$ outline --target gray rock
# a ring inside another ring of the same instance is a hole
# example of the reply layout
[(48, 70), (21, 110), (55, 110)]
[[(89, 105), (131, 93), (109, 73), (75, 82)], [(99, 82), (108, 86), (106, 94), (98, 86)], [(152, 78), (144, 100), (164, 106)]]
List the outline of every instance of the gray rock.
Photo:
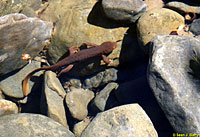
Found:
[(0, 99), (0, 116), (10, 114), (14, 114), (18, 113), (18, 108), (16, 104), (8, 100), (2, 99)]
[(85, 128), (88, 126), (91, 121), (91, 119), (87, 118), (85, 118), (85, 119), (79, 122), (74, 125), (73, 132), (75, 136), (76, 137), (80, 137)]
[(137, 19), (141, 16), (142, 13), (146, 11), (146, 5), (144, 1), (140, 0), (121, 0), (123, 1), (115, 0), (102, 0), (102, 6), (105, 13), (107, 17), (108, 17), (114, 20), (124, 23), (128, 24), (131, 23), (135, 23)]
[(108, 97), (109, 97), (111, 92), (115, 89), (117, 89), (118, 85), (117, 83), (111, 82), (113, 83), (108, 83), (104, 89), (99, 92), (99, 94), (97, 94), (94, 100), (93, 104), (98, 110), (103, 111), (105, 110), (106, 106), (106, 105), (110, 105), (112, 104), (107, 104), (108, 102), (107, 103)]
[(190, 24), (189, 29), (192, 33), (196, 35), (200, 35), (200, 26), (199, 28), (200, 24), (200, 19), (196, 19)]
[(102, 137), (100, 136), (107, 137), (105, 136), (112, 137), (158, 137), (156, 130), (154, 128), (152, 123), (150, 119), (142, 108), (137, 104), (130, 104), (128, 105), (120, 106), (106, 111), (98, 114), (87, 127), (82, 134), (81, 137)]
[(165, 7), (177, 10), (178, 11), (184, 13), (193, 12), (197, 14), (200, 14), (200, 6), (191, 6), (186, 4), (182, 2), (174, 1), (170, 2), (165, 5)]
[(199, 48), (200, 41), (199, 39), (188, 37), (183, 36), (167, 35), (159, 35), (153, 39), (152, 44), (153, 47), (151, 56), (150, 61), (148, 73), (148, 79), (151, 87), (160, 105), (172, 126), (179, 133), (195, 133), (200, 134), (200, 116), (199, 107), (200, 101), (199, 88), (200, 88), (198, 79), (196, 79), (190, 74), (192, 71), (190, 67), (190, 60), (194, 59), (195, 54), (200, 54), (200, 46)]
[(73, 133), (72, 133), (66, 128), (60, 124), (49, 118), (42, 115), (37, 114), (21, 113), (19, 114), (13, 114), (0, 117), (0, 126), (1, 132), (0, 137), (43, 137), (74, 137)]
[[(32, 71), (37, 68), (39, 68), (41, 63), (39, 62), (33, 61), (31, 62), (33, 63), (29, 64), (22, 69), (18, 72), (17, 73), (6, 78), (0, 81), (0, 89), (5, 95), (16, 98), (20, 98), (24, 97), (22, 90), (22, 80), (24, 79), (25, 75), (26, 74), (30, 73)], [(30, 93), (32, 86), (33, 88), (34, 83), (33, 81), (29, 80), (29, 91)], [(42, 70), (41, 72), (36, 73), (33, 75), (38, 77), (34, 80), (39, 80), (38, 76), (39, 77), (42, 73)]]
[(25, 14), (25, 15), (30, 17), (31, 15), (31, 17), (36, 16), (35, 11), (39, 9), (41, 4), (42, 4), (42, 1), (40, 0), (1, 0), (0, 3), (0, 16), (2, 16), (12, 13), (21, 13)]
[(22, 14), (20, 14), (14, 13), (16, 14), (11, 14), (1, 17), (0, 18), (0, 71), (0, 75), (2, 75), (8, 73), (12, 71), (20, 68), (26, 64), (27, 64), (27, 61), (22, 60), (21, 57), (23, 53), (25, 53), (30, 54), (31, 58), (33, 58), (42, 50), (45, 45), (43, 43), (50, 39), (53, 26), (53, 24), (49, 22), (43, 21), (37, 18), (29, 18)]
[(103, 85), (111, 81), (116, 81), (117, 79), (117, 73), (118, 71), (116, 69), (112, 68), (108, 69), (105, 69), (107, 70), (100, 72), (96, 75), (90, 78), (87, 78), (84, 82), (84, 83), (83, 87), (86, 88), (95, 88), (101, 85)]
[(79, 88), (80, 89), (73, 88), (71, 92), (67, 93), (66, 96), (65, 101), (68, 108), (73, 118), (80, 120), (83, 120), (88, 115), (88, 111), (87, 108), (88, 104), (94, 97), (94, 93), (92, 91), (86, 90)]
[(69, 128), (67, 122), (64, 105), (63, 101), (64, 103), (65, 92), (55, 73), (50, 71), (48, 71), (45, 73), (44, 84), (44, 93), (42, 97), (41, 104), (41, 111), (49, 117), (53, 119), (64, 126), (68, 128)]

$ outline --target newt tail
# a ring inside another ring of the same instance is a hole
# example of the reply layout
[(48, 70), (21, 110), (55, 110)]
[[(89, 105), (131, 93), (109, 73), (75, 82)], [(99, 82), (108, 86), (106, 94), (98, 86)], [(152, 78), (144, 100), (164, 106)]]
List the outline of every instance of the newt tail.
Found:
[(112, 62), (104, 55), (110, 54), (117, 46), (117, 42), (119, 42), (120, 41), (114, 42), (107, 41), (109, 42), (107, 42), (102, 43), (100, 46), (90, 43), (84, 43), (81, 45), (91, 46), (92, 48), (85, 49), (78, 52), (78, 48), (73, 46), (69, 49), (69, 56), (60, 61), (54, 65), (45, 67), (42, 67), (34, 70), (27, 75), (22, 82), (22, 89), (24, 96), (27, 96), (29, 93), (29, 87), (28, 82), (33, 74), (41, 70), (48, 70), (55, 71), (59, 68), (68, 65), (67, 67), (59, 72), (57, 76), (59, 77), (61, 74), (67, 72), (72, 69), (75, 63), (97, 56), (102, 56), (104, 62), (108, 64)]

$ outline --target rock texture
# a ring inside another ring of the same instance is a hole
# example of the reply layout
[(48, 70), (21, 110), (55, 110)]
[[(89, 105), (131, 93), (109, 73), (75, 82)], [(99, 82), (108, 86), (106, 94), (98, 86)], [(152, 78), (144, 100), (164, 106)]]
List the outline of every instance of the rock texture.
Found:
[(18, 108), (16, 104), (10, 101), (4, 99), (0, 99), (0, 116), (10, 114), (14, 114), (18, 113)]
[(195, 133), (200, 134), (200, 113), (199, 108), (200, 100), (199, 87), (200, 89), (199, 83), (199, 79), (195, 79), (192, 74), (191, 65), (191, 61), (195, 56), (200, 54), (200, 47), (199, 49), (200, 40), (195, 38), (181, 36), (163, 35), (159, 35), (153, 39), (152, 44), (153, 47), (151, 56), (150, 61), (148, 75), (149, 82), (152, 89), (158, 102), (165, 113), (171, 124), (173, 126), (177, 133)]
[(34, 137), (38, 136), (43, 137), (74, 137), (73, 133), (71, 132), (66, 128), (60, 124), (49, 118), (42, 115), (34, 114), (22, 113), (20, 114), (13, 114), (0, 117), (0, 126), (1, 132), (0, 137)]
[(192, 33), (196, 35), (200, 35), (200, 28), (199, 27), (200, 23), (200, 19), (197, 19), (193, 21), (190, 25), (189, 29)]
[(140, 0), (125, 0), (121, 1), (117, 0), (102, 0), (102, 6), (104, 13), (105, 11), (106, 16), (110, 18), (119, 22), (125, 23), (127, 24), (131, 23), (135, 23), (137, 19), (141, 16), (142, 13), (146, 11), (146, 5), (144, 1)]
[(44, 45), (42, 45), (42, 43), (50, 39), (53, 26), (53, 24), (49, 22), (43, 21), (37, 18), (29, 18), (22, 14), (20, 14), (14, 13), (16, 14), (11, 14), (1, 17), (0, 18), (0, 75), (2, 75), (8, 73), (12, 71), (20, 68), (26, 64), (27, 64), (27, 61), (22, 60), (21, 57), (23, 53), (25, 53), (29, 54), (33, 58), (43, 49)]
[[(20, 98), (24, 97), (24, 96), (22, 92), (22, 85), (21, 87), (22, 82), (23, 78), (24, 80), (25, 74), (31, 73), (30, 72), (37, 68), (39, 68), (41, 63), (39, 62), (34, 61), (30, 64), (29, 64), (15, 74), (10, 76), (7, 78), (0, 81), (0, 89), (5, 95), (16, 98)], [(39, 76), (41, 75), (42, 71), (40, 72), (34, 74), (34, 75), (36, 78), (29, 81), (29, 92), (31, 92), (31, 88), (33, 87), (34, 83), (33, 81), (38, 80), (39, 80)]]
[(117, 79), (117, 73), (118, 71), (116, 69), (112, 68), (108, 69), (105, 69), (107, 70), (100, 72), (94, 76), (87, 78), (84, 82), (84, 88), (95, 88), (101, 85), (103, 85), (111, 81), (116, 81)]
[(103, 111), (107, 108), (105, 107), (110, 105), (111, 107), (111, 104), (108, 104), (108, 99), (110, 95), (110, 94), (113, 90), (117, 89), (118, 85), (117, 83), (111, 82), (112, 83), (108, 83), (105, 88), (98, 93), (95, 98), (93, 104), (98, 110)]
[(145, 51), (148, 52), (148, 47), (146, 46), (145, 45), (149, 43), (152, 39), (154, 37), (159, 34), (169, 34), (173, 31), (177, 29), (179, 26), (184, 24), (184, 19), (181, 15), (174, 11), (168, 9), (162, 8), (160, 9), (153, 9), (148, 11), (142, 15), (138, 21), (137, 25), (138, 33), (138, 39), (140, 44)]
[(86, 118), (80, 122), (78, 122), (78, 123), (74, 125), (73, 132), (75, 136), (76, 137), (80, 137), (85, 128), (88, 126), (91, 121), (91, 119), (87, 118)]
[(147, 6), (147, 11), (155, 8), (162, 8), (164, 5), (163, 0), (145, 0), (145, 2)]
[(83, 120), (88, 114), (88, 112), (87, 107), (89, 102), (94, 98), (94, 94), (93, 92), (88, 90), (80, 89), (73, 88), (72, 91), (66, 94), (66, 99), (65, 97), (66, 104), (73, 118), (80, 120)]
[(200, 7), (198, 6), (191, 6), (182, 2), (174, 1), (168, 3), (164, 6), (166, 7), (177, 10), (178, 11), (184, 13), (192, 12), (193, 14), (193, 12), (197, 14), (200, 14)]
[[(65, 0), (58, 0), (54, 1), (49, 1), (48, 4), (47, 8), (43, 10), (43, 12), (39, 15), (41, 19), (48, 21), (54, 22), (55, 24), (55, 31), (54, 36), (53, 36), (51, 45), (48, 52), (49, 54), (49, 59), (51, 63), (55, 63), (59, 58), (65, 54), (69, 47), (73, 46), (73, 45), (77, 46), (81, 46), (81, 44), (85, 42), (89, 42), (97, 44), (100, 44), (106, 41), (115, 41), (123, 38), (123, 35), (127, 29), (124, 28), (108, 29), (96, 26), (93, 25), (88, 23), (89, 17), (90, 12), (94, 9), (95, 9), (95, 5), (96, 1), (92, 0), (86, 0), (88, 1), (82, 0), (77, 1)], [(97, 16), (94, 16), (95, 20), (98, 20)]]
[(68, 128), (68, 126), (65, 112), (64, 103), (65, 92), (57, 77), (56, 78), (56, 74), (50, 71), (48, 71), (45, 73), (44, 84), (44, 94), (42, 98), (42, 102), (41, 106), (42, 110), (43, 113), (47, 114), (47, 116), (53, 119), (58, 122), (64, 126)]
[(31, 17), (36, 16), (35, 11), (39, 9), (41, 4), (42, 4), (42, 1), (40, 0), (1, 0), (0, 3), (0, 16), (3, 16), (7, 14), (14, 13), (21, 13), (25, 14), (25, 15), (30, 17), (31, 15)]
[(84, 131), (81, 136), (82, 137), (97, 137), (101, 136), (118, 137), (129, 137), (127, 136), (136, 137), (156, 137), (158, 136), (150, 120), (142, 108), (137, 104), (130, 104), (128, 105), (120, 106), (98, 114), (92, 121)]

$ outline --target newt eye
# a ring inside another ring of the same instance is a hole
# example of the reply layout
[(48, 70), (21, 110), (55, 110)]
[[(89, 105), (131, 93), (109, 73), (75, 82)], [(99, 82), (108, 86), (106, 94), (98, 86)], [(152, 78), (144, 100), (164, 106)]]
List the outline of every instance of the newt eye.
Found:
[(21, 57), (21, 59), (26, 61), (30, 60), (31, 56), (29, 55), (31, 54), (23, 53)]

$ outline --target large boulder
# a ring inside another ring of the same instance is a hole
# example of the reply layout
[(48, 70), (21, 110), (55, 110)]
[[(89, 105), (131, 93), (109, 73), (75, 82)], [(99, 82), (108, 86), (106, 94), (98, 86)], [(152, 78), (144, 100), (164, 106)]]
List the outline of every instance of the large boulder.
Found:
[(28, 62), (21, 59), (22, 54), (24, 53), (28, 54), (33, 58), (42, 50), (45, 45), (43, 43), (48, 40), (50, 39), (53, 26), (53, 24), (49, 22), (43, 21), (37, 18), (29, 18), (22, 14), (13, 13), (15, 14), (11, 14), (1, 17), (0, 18), (0, 75), (6, 74), (10, 72), (20, 68), (27, 64)]
[(127, 136), (136, 137), (156, 137), (158, 136), (156, 130), (155, 130), (151, 121), (142, 108), (137, 104), (131, 104), (122, 106), (114, 108), (113, 108), (104, 112), (100, 113), (95, 117), (82, 134), (81, 137), (97, 137), (101, 136), (118, 137), (116, 136), (123, 137), (129, 137)]
[(1, 131), (0, 136), (3, 137), (17, 137), (15, 136), (22, 137), (34, 137), (38, 136), (43, 137), (74, 137), (73, 133), (71, 132), (66, 128), (60, 124), (49, 118), (45, 116), (37, 114), (19, 113), (21, 114), (15, 114), (7, 115), (0, 117), (0, 127)]
[(200, 39), (183, 36), (166, 35), (159, 35), (153, 39), (152, 44), (153, 49), (151, 54), (149, 67), (148, 74), (148, 79), (151, 87), (154, 93), (156, 98), (172, 126), (179, 133), (200, 133), (200, 105), (199, 107), (200, 101), (200, 96), (199, 92), (200, 86), (199, 84), (200, 80), (194, 77), (194, 73), (192, 69), (193, 68), (193, 64), (191, 60), (194, 60), (196, 56), (200, 55)]

